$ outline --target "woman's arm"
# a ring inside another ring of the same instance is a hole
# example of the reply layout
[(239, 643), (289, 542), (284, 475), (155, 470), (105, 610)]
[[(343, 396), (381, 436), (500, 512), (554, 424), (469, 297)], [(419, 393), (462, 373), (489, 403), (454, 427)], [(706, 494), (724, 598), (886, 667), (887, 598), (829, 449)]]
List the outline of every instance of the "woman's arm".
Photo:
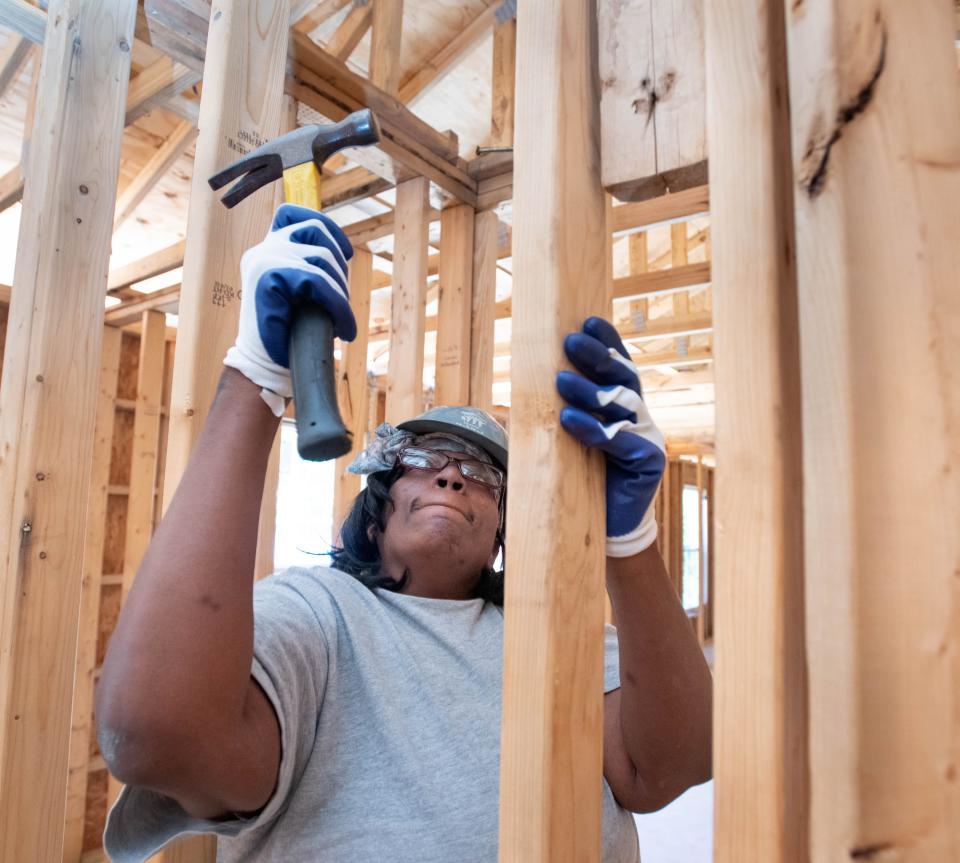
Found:
[(621, 805), (636, 811), (651, 811), (661, 808), (689, 787), (711, 778), (712, 682), (709, 669), (655, 544), (632, 557), (607, 557), (607, 586), (617, 625), (619, 640), (621, 689), (608, 694), (605, 703), (605, 773)]
[(102, 752), (113, 773), (125, 781), (154, 788), (178, 799), (196, 814), (210, 816), (232, 810), (252, 810), (264, 805), (275, 783), (280, 754), (279, 726), (269, 702), (250, 677), (253, 646), (252, 588), (259, 512), (268, 457), (279, 422), (261, 398), (258, 387), (232, 368), (226, 368), (207, 420), (177, 492), (148, 549), (113, 634), (97, 690), (97, 729)]

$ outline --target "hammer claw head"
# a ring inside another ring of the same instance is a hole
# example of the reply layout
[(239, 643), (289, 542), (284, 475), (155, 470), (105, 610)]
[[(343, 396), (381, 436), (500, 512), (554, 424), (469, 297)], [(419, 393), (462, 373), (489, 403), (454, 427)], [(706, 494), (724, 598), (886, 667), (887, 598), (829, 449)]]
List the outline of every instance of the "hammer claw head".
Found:
[(264, 144), (210, 178), (208, 182), (215, 191), (233, 180), (246, 174), (221, 200), (227, 207), (231, 207), (260, 187), (283, 176), (284, 171), (313, 160), (319, 170), (325, 160), (343, 148), (375, 144), (381, 137), (375, 116), (368, 108), (352, 113), (336, 124), (303, 126)]
[(281, 160), (274, 154), (261, 154), (251, 153), (209, 178), (208, 182), (213, 190), (218, 190), (235, 179), (241, 178), (221, 200), (228, 208), (232, 207), (244, 198), (264, 185), (282, 177), (283, 171)]

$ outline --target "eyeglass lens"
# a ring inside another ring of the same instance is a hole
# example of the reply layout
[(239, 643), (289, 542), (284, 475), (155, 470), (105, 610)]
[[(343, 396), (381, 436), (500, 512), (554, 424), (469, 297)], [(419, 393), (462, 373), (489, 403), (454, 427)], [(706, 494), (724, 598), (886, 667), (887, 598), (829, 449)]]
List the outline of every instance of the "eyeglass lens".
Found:
[(443, 451), (414, 448), (407, 448), (401, 451), (399, 459), (402, 465), (419, 469), (442, 470), (451, 461), (455, 462), (464, 477), (494, 488), (501, 488), (503, 484), (503, 473), (495, 466), (471, 459), (463, 459), (455, 457)]

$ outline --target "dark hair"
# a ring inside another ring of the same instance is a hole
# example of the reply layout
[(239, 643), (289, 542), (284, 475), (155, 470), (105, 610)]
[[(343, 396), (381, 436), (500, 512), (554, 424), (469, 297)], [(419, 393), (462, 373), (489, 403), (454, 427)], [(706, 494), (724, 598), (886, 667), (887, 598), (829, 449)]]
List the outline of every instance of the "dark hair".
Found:
[[(379, 588), (396, 592), (402, 590), (409, 581), (409, 569), (399, 581), (381, 571), (381, 559), (376, 539), (370, 536), (369, 527), (374, 526), (382, 533), (385, 529), (385, 511), (390, 500), (389, 491), (393, 484), (405, 471), (399, 463), (388, 471), (375, 472), (368, 476), (366, 487), (357, 495), (342, 525), (340, 535), (341, 545), (331, 549), (332, 567), (353, 576), (370, 589)], [(480, 573), (476, 596), (499, 606), (503, 605), (504, 573), (485, 566)], [(505, 490), (500, 501), (501, 519), (495, 538), (504, 552)]]

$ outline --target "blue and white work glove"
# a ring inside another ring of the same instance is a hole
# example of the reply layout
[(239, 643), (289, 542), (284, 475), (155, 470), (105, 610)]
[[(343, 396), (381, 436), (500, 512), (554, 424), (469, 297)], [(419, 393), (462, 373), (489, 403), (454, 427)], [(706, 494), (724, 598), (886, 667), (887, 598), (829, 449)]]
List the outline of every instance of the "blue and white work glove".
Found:
[(560, 418), (563, 428), (583, 444), (603, 450), (606, 460), (606, 554), (615, 557), (627, 557), (644, 550), (656, 541), (657, 528), (653, 501), (665, 467), (665, 449), (663, 436), (652, 420), (642, 397), (639, 373), (614, 327), (601, 317), (590, 317), (583, 323), (582, 332), (567, 335), (563, 348), (570, 361), (584, 376), (563, 370), (557, 374), (557, 390), (570, 405), (561, 409)]
[(305, 303), (322, 306), (333, 321), (333, 334), (347, 342), (356, 337), (356, 322), (349, 305), (347, 263), (354, 252), (344, 232), (328, 217), (309, 208), (284, 203), (276, 211), (271, 228), (263, 241), (245, 252), (241, 260), (241, 300), (240, 321), (236, 343), (227, 353), (223, 364), (235, 368), (260, 387), (263, 398), (277, 417), (283, 414), (286, 399), (292, 398), (289, 353), (290, 331), (297, 307)]

